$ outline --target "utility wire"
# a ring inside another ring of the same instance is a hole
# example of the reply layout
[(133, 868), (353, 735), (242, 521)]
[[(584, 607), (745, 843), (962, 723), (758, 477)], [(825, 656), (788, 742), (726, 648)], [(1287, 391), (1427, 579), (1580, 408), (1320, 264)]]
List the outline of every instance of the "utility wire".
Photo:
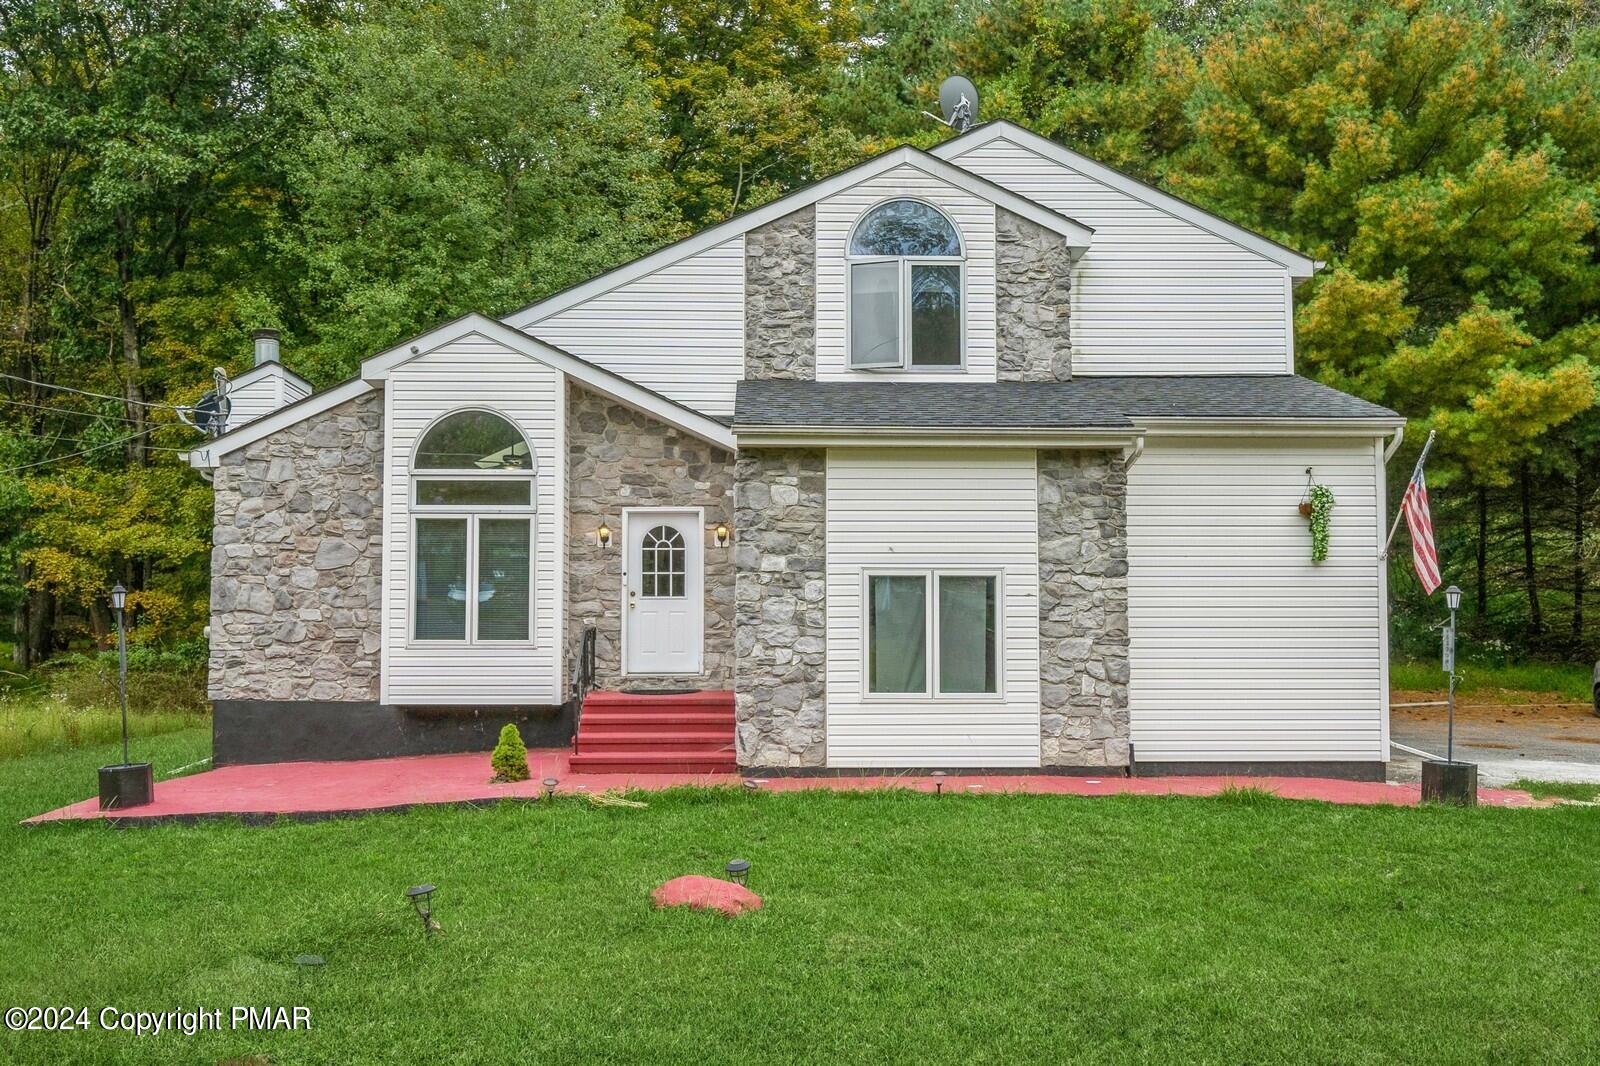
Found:
[[(124, 415), (102, 414), (97, 412), (30, 403), (26, 401), (17, 400), (0, 397), (0, 404), (12, 405), (35, 409), (55, 414), (68, 415), (77, 415), (122, 422), (130, 424), (138, 424), (132, 419), (128, 418)], [(164, 424), (159, 428), (164, 428), (168, 425), (187, 425), (181, 422)]]
[(34, 381), (12, 374), (0, 372), (0, 377), (33, 386), (123, 403), (128, 403), (149, 408), (179, 409), (177, 405), (156, 402), (138, 401), (116, 396), (47, 383)]
[(0, 469), (0, 475), (6, 475), (93, 453), (112, 447), (126, 443), (137, 438), (148, 434), (151, 430), (145, 430), (120, 439), (107, 442), (84, 449), (80, 451), (8, 468)]

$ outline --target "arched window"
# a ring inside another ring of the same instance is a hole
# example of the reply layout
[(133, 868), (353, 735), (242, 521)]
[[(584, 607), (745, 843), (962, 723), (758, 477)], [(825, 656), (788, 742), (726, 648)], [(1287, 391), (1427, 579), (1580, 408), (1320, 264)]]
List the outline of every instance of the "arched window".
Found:
[(949, 219), (936, 209), (920, 201), (901, 199), (874, 206), (856, 225), (849, 243), (849, 367), (856, 369), (958, 369), (964, 364), (963, 253), (960, 235)]
[(687, 560), (685, 539), (679, 531), (671, 526), (661, 525), (650, 529), (643, 538), (641, 549), (641, 595), (648, 598), (681, 597), (686, 594)]
[(443, 417), (424, 433), (413, 457), (413, 640), (477, 643), (528, 642), (532, 631), (532, 557), (535, 471), (532, 453), (522, 432), (508, 419), (486, 410), (462, 410)]

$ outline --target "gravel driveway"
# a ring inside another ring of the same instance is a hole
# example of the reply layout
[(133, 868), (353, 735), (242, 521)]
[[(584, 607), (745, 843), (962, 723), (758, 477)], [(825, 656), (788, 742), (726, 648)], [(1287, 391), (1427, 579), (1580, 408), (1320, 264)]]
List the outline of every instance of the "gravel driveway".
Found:
[[(1589, 705), (1563, 702), (1561, 697), (1547, 694), (1505, 693), (1495, 702), (1487, 702), (1483, 693), (1458, 698), (1455, 722), (1455, 758), (1478, 763), (1480, 784), (1499, 787), (1521, 778), (1545, 780), (1600, 783), (1600, 720)], [(1444, 758), (1446, 749), (1446, 711), (1444, 707), (1415, 708), (1396, 706), (1391, 713), (1391, 741)], [(1411, 781), (1420, 776), (1420, 757), (1395, 747), (1389, 769), (1390, 780)], [(1396, 691), (1391, 698), (1394, 705), (1445, 698), (1442, 693)]]

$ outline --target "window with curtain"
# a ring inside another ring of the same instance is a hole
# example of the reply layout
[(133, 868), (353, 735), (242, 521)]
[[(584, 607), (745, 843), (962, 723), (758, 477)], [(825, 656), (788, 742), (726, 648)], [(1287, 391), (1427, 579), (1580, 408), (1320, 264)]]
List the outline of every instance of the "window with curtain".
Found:
[(934, 207), (916, 200), (893, 200), (871, 209), (857, 225), (848, 247), (849, 327), (849, 365), (854, 369), (959, 369), (964, 363), (963, 324), (963, 252), (960, 237), (951, 221)]
[(533, 599), (534, 470), (531, 451), (521, 431), (507, 419), (487, 410), (458, 411), (438, 421), (424, 435), (414, 456), (413, 499), (413, 639), (470, 643), (525, 642), (531, 640)]
[(870, 694), (945, 696), (999, 693), (1000, 648), (998, 575), (930, 572), (867, 575), (867, 689)]

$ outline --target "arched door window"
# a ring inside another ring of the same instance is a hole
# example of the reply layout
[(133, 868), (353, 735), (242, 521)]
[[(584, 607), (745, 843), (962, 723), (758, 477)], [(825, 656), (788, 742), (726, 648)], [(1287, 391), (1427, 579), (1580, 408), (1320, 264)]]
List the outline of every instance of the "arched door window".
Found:
[(874, 206), (856, 225), (848, 246), (849, 297), (848, 362), (852, 369), (959, 369), (964, 363), (964, 255), (959, 232), (945, 215), (922, 201), (900, 199)]
[(527, 642), (531, 639), (533, 598), (532, 548), (534, 536), (535, 474), (532, 452), (523, 434), (512, 422), (493, 412), (475, 409), (454, 412), (435, 422), (423, 435), (413, 457), (412, 493), (413, 507), (412, 542), (413, 555), (412, 632), (414, 640), (477, 643)]
[(647, 531), (641, 543), (641, 596), (649, 598), (682, 597), (686, 594), (687, 562), (685, 540), (681, 533), (671, 526), (661, 525)]

